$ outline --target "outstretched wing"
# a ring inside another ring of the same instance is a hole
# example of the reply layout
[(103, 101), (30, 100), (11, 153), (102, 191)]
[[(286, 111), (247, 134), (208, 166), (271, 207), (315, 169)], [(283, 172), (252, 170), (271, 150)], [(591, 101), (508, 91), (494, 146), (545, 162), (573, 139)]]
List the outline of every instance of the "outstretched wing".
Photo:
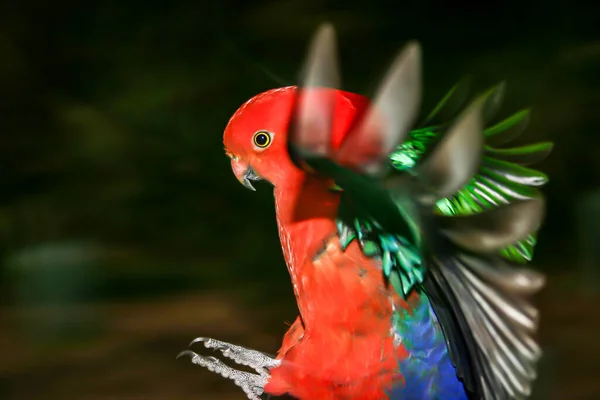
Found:
[[(515, 201), (534, 199), (540, 195), (538, 189), (549, 181), (544, 173), (526, 167), (544, 159), (552, 151), (552, 143), (544, 142), (523, 146), (507, 148), (500, 148), (496, 146), (508, 144), (524, 131), (529, 121), (530, 111), (526, 109), (518, 112), (484, 130), (485, 142), (481, 164), (477, 172), (466, 185), (450, 196), (437, 201), (436, 211), (443, 215), (471, 215)], [(411, 130), (406, 141), (398, 146), (389, 156), (394, 168), (400, 171), (408, 171), (415, 166), (428, 150), (443, 134), (445, 125), (433, 125)], [(435, 120), (440, 114), (455, 117), (456, 107), (462, 105), (467, 92), (466, 88), (468, 81), (464, 80), (453, 87), (428, 116), (425, 123)], [(531, 261), (536, 240), (534, 232), (525, 238), (500, 250), (500, 254), (508, 260), (520, 263)], [(501, 84), (489, 91), (484, 116), (489, 121), (500, 104), (505, 86)]]
[[(324, 25), (317, 33), (311, 47), (289, 132), (289, 148), (292, 159), (299, 167), (334, 181), (336, 190), (342, 190), (339, 227), (343, 244), (358, 238), (366, 254), (382, 257), (383, 271), (400, 294), (406, 294), (417, 285), (427, 291), (446, 338), (452, 359), (468, 390), (483, 399), (524, 398), (529, 394), (540, 350), (532, 337), (537, 329), (537, 311), (527, 302), (527, 296), (539, 290), (544, 277), (529, 270), (514, 268), (514, 248), (523, 260), (530, 258), (530, 252), (521, 249), (520, 243), (531, 243), (530, 235), (537, 231), (543, 216), (543, 199), (537, 189), (546, 179), (522, 166), (549, 152), (549, 145), (508, 149), (491, 147), (512, 139), (522, 118), (513, 117), (484, 131), (484, 123), (497, 111), (501, 91), (496, 89), (477, 99), (448, 124), (429, 129), (409, 130), (418, 112), (420, 99), (420, 51), (417, 43), (411, 43), (396, 58), (368, 110), (358, 116), (339, 147), (331, 147), (335, 89), (339, 81), (335, 59), (335, 36), (332, 26)], [(431, 120), (444, 109), (443, 105), (427, 119)]]

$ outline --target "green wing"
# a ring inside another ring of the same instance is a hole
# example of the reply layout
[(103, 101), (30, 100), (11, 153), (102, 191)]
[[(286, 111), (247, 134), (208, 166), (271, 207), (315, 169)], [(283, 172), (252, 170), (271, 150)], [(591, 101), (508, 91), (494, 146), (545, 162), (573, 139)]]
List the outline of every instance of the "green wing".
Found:
[[(484, 152), (479, 170), (469, 183), (451, 196), (437, 200), (435, 213), (446, 216), (476, 214), (509, 203), (540, 197), (539, 188), (548, 182), (546, 174), (526, 166), (544, 159), (551, 152), (552, 144), (547, 142), (518, 147), (500, 148), (496, 147), (510, 142), (521, 134), (529, 122), (529, 110), (522, 110), (503, 120), (486, 128)], [(412, 217), (410, 211), (395, 203), (404, 215), (406, 221), (402, 232), (393, 232), (378, 225), (375, 220), (383, 221), (385, 217), (375, 219), (360, 212), (367, 207), (353, 207), (351, 197), (343, 193), (338, 221), (338, 229), (344, 247), (356, 239), (366, 255), (381, 257), (384, 272), (399, 293), (406, 295), (415, 286), (423, 282), (425, 270), (421, 256), (420, 232), (411, 226)], [(463, 80), (453, 87), (421, 124), (433, 124), (412, 130), (406, 139), (389, 157), (394, 170), (409, 173), (429, 151), (451, 124), (450, 122), (434, 124), (436, 120), (444, 119), (452, 121), (462, 109), (467, 97), (468, 80)], [(536, 232), (521, 240), (500, 250), (500, 255), (510, 261), (523, 264), (531, 260), (536, 242)], [(504, 88), (502, 84), (487, 92), (484, 113), (487, 122), (492, 119), (500, 104)], [(372, 194), (364, 199), (365, 203), (375, 202), (383, 196), (377, 189), (377, 195), (371, 186), (372, 182), (355, 182), (353, 186), (362, 188), (359, 192)], [(386, 208), (384, 204), (373, 204), (367, 209), (382, 210)]]
[[(525, 167), (542, 160), (550, 153), (553, 144), (546, 142), (519, 147), (501, 148), (496, 147), (510, 142), (521, 134), (529, 122), (529, 110), (522, 110), (499, 122), (486, 128), (484, 132), (486, 139), (482, 161), (478, 172), (467, 185), (450, 197), (440, 199), (436, 205), (436, 212), (443, 215), (471, 215), (519, 200), (531, 199), (539, 196), (538, 188), (547, 183), (549, 179), (543, 172)], [(391, 163), (398, 171), (409, 171), (444, 132), (445, 124), (417, 129), (410, 132), (408, 140), (399, 146), (390, 156)], [(537, 236), (533, 233), (526, 238), (501, 250), (501, 255), (511, 261), (523, 264), (531, 260)], [(447, 110), (457, 111), (456, 104), (462, 104), (462, 99), (456, 97), (465, 97), (465, 80), (455, 86), (435, 108), (425, 121), (430, 122)], [(504, 87), (500, 85), (490, 91), (484, 115), (489, 122), (498, 108)]]

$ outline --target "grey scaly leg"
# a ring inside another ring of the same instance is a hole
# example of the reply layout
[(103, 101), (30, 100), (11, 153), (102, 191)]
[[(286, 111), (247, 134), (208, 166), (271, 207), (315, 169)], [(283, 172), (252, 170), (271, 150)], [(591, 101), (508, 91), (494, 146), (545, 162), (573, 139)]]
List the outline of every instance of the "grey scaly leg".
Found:
[(187, 350), (180, 353), (178, 357), (185, 355), (190, 356), (192, 363), (199, 365), (228, 379), (234, 380), (232, 381), (245, 392), (249, 400), (259, 400), (264, 391), (264, 387), (269, 377), (268, 369), (278, 366), (280, 361), (269, 357), (260, 352), (225, 342), (209, 338), (200, 337), (193, 340), (190, 345), (200, 342), (204, 343), (204, 346), (209, 349), (219, 350), (223, 355), (238, 364), (248, 366), (256, 371), (258, 374), (237, 370), (228, 366), (218, 359), (214, 357), (209, 357), (199, 355), (191, 350)]

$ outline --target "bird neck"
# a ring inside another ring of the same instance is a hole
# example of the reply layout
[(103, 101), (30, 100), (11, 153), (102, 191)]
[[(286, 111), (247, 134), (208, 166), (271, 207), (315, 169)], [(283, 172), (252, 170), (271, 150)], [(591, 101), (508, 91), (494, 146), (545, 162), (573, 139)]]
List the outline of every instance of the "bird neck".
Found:
[(299, 306), (305, 293), (302, 280), (303, 274), (310, 274), (309, 268), (311, 267), (313, 256), (322, 249), (326, 240), (337, 233), (336, 220), (340, 198), (339, 194), (330, 190), (332, 182), (302, 173), (298, 173), (294, 178), (286, 180), (285, 186), (275, 187), (274, 191), (276, 212), (279, 234), (284, 256)]

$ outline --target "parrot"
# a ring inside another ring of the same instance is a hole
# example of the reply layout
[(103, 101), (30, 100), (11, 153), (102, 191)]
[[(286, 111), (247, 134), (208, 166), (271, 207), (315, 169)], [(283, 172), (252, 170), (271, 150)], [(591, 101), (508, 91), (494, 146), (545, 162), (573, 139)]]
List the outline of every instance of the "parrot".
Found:
[(233, 381), (250, 400), (285, 395), (299, 399), (484, 400), (526, 399), (531, 395), (542, 350), (536, 338), (540, 314), (531, 298), (545, 285), (545, 275), (528, 267), (544, 217), (545, 203), (541, 189), (549, 177), (529, 166), (546, 158), (553, 146), (551, 142), (505, 147), (522, 133), (531, 115), (527, 108), (493, 124), (505, 90), (504, 82), (466, 102), (468, 79), (458, 82), (427, 116), (419, 119), (421, 104), (421, 44), (410, 41), (398, 53), (372, 97), (341, 90), (334, 25), (323, 22), (312, 38), (298, 84), (268, 90), (249, 99), (230, 117), (222, 139), (235, 177), (246, 189), (255, 190), (253, 183), (262, 180), (272, 184), (278, 234), (300, 314), (286, 332), (277, 356), (212, 338), (198, 337), (190, 345), (199, 343), (248, 370), (236, 369), (216, 357), (185, 350), (192, 362)]

